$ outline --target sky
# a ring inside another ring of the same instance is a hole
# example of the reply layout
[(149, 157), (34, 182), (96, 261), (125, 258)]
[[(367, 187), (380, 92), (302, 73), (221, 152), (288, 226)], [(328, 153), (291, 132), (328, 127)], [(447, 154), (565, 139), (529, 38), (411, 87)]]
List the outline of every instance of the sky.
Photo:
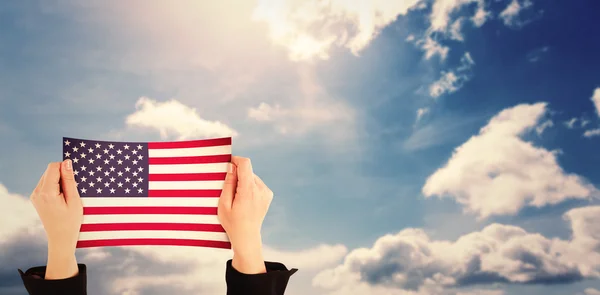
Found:
[[(255, 170), (275, 194), (263, 227), (265, 259), (301, 269), (291, 278), (286, 294), (484, 295), (534, 294), (555, 295), (600, 295), (600, 73), (599, 5), (596, 1), (490, 0), (338, 0), (112, 1), (3, 1), (0, 5), (0, 274), (0, 294), (26, 294), (16, 270), (46, 264), (46, 236), (28, 197), (49, 162), (61, 160), (62, 137), (131, 141), (168, 141), (233, 136), (233, 154), (251, 158)], [(95, 294), (225, 294), (225, 263), (231, 251), (180, 247), (125, 247), (77, 249), (78, 262), (88, 264), (88, 289)]]

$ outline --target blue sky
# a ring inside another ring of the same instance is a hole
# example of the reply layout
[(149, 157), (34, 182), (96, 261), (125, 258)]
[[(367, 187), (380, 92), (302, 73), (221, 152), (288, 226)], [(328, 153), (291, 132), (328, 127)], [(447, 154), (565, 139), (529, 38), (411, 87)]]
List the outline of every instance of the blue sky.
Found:
[[(255, 169), (276, 194), (263, 229), (268, 258), (302, 269), (289, 285), (288, 294), (347, 294), (352, 290), (367, 294), (600, 294), (599, 173), (600, 121), (600, 45), (597, 16), (600, 5), (592, 1), (486, 0), (326, 1), (260, 1), (226, 1), (221, 4), (178, 1), (169, 4), (159, 1), (88, 1), (55, 0), (1, 3), (0, 14), (0, 200), (27, 213), (28, 219), (11, 209), (0, 216), (0, 290), (9, 294), (24, 294), (15, 269), (44, 263), (43, 235), (26, 199), (48, 162), (60, 159), (62, 137), (152, 141), (213, 137), (234, 134), (234, 153), (252, 158)], [(199, 254), (190, 266), (174, 253), (165, 261), (159, 259), (169, 251), (127, 248), (78, 251), (80, 260), (93, 266), (98, 274), (89, 284), (103, 294), (163, 294), (168, 288), (152, 279), (173, 273), (172, 283), (187, 275), (206, 276), (206, 269), (223, 269), (223, 261)], [(177, 284), (181, 290), (222, 290), (221, 276), (207, 276), (196, 285)], [(144, 266), (158, 270), (119, 281), (128, 274), (109, 271), (115, 264), (134, 268)], [(30, 258), (12, 259), (23, 240), (37, 239)], [(188, 248), (187, 253), (215, 253)], [(482, 242), (493, 250), (482, 251)]]

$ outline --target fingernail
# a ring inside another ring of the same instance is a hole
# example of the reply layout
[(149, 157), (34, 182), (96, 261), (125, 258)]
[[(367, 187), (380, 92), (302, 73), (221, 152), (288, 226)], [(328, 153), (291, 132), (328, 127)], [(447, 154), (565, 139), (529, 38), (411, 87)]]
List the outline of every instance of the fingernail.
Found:
[(228, 166), (228, 173), (234, 173), (235, 169), (235, 166), (231, 163), (229, 163)]
[(68, 158), (65, 162), (65, 164), (67, 171), (71, 171), (72, 169), (72, 161), (69, 159)]

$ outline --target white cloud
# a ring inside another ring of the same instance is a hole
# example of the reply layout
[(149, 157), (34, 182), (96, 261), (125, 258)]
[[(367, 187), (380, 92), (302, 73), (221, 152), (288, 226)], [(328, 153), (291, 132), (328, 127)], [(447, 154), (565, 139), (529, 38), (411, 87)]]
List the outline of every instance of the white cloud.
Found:
[(600, 128), (596, 129), (586, 130), (584, 133), (584, 137), (590, 138), (596, 136), (600, 136)]
[(527, 60), (530, 62), (534, 63), (540, 61), (544, 54), (547, 54), (550, 48), (548, 46), (544, 46), (531, 50), (527, 55)]
[(126, 123), (128, 127), (141, 127), (155, 129), (160, 133), (161, 138), (166, 139), (170, 137), (174, 137), (178, 140), (215, 137), (238, 136), (237, 132), (225, 124), (218, 121), (210, 121), (200, 117), (196, 109), (185, 105), (174, 99), (165, 102), (161, 102), (145, 97), (141, 97), (136, 104), (136, 111), (126, 117)]
[[(354, 129), (355, 119), (355, 111), (347, 104), (342, 101), (332, 98), (329, 93), (319, 85), (316, 79), (314, 69), (305, 67), (298, 70), (300, 99), (283, 101), (273, 105), (262, 101), (258, 106), (249, 108), (247, 112), (248, 117), (259, 122), (268, 123), (272, 124), (279, 133), (292, 135), (305, 134), (306, 132), (322, 130), (326, 125), (341, 127), (337, 134), (346, 138), (351, 137)], [(283, 103), (287, 103), (287, 106), (282, 106)]]
[[(143, 257), (152, 261), (157, 265), (162, 264), (172, 266), (182, 265), (183, 270), (169, 274), (140, 273), (135, 269), (131, 269), (131, 275), (113, 279), (112, 290), (117, 293), (129, 292), (133, 294), (143, 293), (144, 288), (162, 288), (176, 285), (184, 293), (195, 293), (200, 292), (210, 294), (225, 294), (225, 283), (224, 279), (225, 269), (225, 262), (232, 257), (231, 251), (227, 251), (215, 249), (197, 248), (153, 247), (129, 247), (124, 249), (138, 253)], [(285, 251), (277, 250), (267, 246), (263, 248), (265, 260), (282, 262), (290, 268), (297, 268), (301, 271), (293, 277), (286, 293), (291, 293), (295, 291), (292, 284), (296, 282), (299, 274), (314, 274), (323, 269), (338, 264), (347, 252), (346, 246), (338, 245), (320, 245), (315, 247), (298, 251)], [(305, 289), (305, 285), (300, 288)]]
[(284, 115), (288, 112), (286, 110), (282, 110), (279, 105), (272, 106), (266, 103), (261, 102), (258, 107), (248, 109), (248, 117), (254, 119), (258, 121), (272, 121), (275, 117), (279, 117)]
[(279, 132), (283, 134), (301, 134), (308, 131), (313, 128), (328, 122), (343, 121), (351, 121), (351, 112), (341, 104), (333, 105), (329, 108), (319, 107), (317, 105), (299, 105), (287, 108), (283, 108), (278, 104), (272, 106), (263, 102), (257, 107), (248, 109), (248, 117), (260, 122), (274, 122), (274, 125)]
[(485, 4), (484, 0), (436, 0), (433, 5), (430, 17), (430, 24), (431, 22), (430, 30), (434, 32), (446, 32), (450, 24), (451, 24), (452, 14), (458, 11), (464, 6), (475, 3), (477, 4), (477, 10), (473, 19), (474, 23), (478, 26), (482, 25), (487, 17), (487, 13), (485, 10)]
[(515, 214), (524, 206), (541, 206), (559, 203), (569, 198), (584, 199), (589, 198), (596, 189), (579, 176), (567, 173), (559, 166), (555, 153), (525, 141), (520, 136), (535, 127), (546, 112), (546, 103), (535, 104), (522, 104), (502, 111), (491, 119), (479, 132), (455, 150), (448, 162), (429, 177), (422, 190), (426, 197), (438, 196), (452, 198), (463, 206), (466, 212), (475, 213), (481, 218), (497, 215)]
[[(313, 281), (313, 285), (332, 291), (332, 294), (344, 294), (336, 290), (351, 290), (352, 286), (372, 287), (384, 290), (397, 290), (381, 294), (449, 294), (445, 292), (427, 292), (433, 289), (450, 290), (472, 286), (491, 285), (495, 283), (544, 284), (559, 282), (565, 283), (578, 281), (584, 278), (598, 278), (600, 274), (600, 254), (596, 251), (600, 244), (600, 206), (589, 206), (568, 211), (564, 216), (571, 224), (572, 238), (567, 241), (555, 238), (550, 239), (536, 233), (531, 233), (517, 226), (498, 224), (492, 224), (479, 231), (466, 234), (453, 241), (432, 239), (423, 230), (411, 228), (380, 237), (371, 248), (361, 248), (351, 251), (340, 265), (320, 272)], [(490, 294), (501, 291), (489, 290)]]
[(600, 117), (600, 87), (599, 87), (594, 90), (594, 92), (592, 98), (591, 98), (594, 104), (597, 115)]
[(313, 284), (321, 289), (325, 289), (325, 293), (321, 293), (319, 294), (332, 295), (346, 295), (350, 294), (381, 295), (504, 295), (504, 290), (477, 288), (473, 288), (469, 290), (447, 288), (437, 285), (432, 281), (429, 281), (418, 290), (397, 289), (392, 287), (377, 285), (372, 285), (364, 282), (360, 282), (358, 278), (349, 277), (345, 278), (337, 278), (343, 281), (343, 285), (337, 285), (334, 287), (325, 287), (320, 284), (325, 282), (321, 281), (317, 281), (313, 280)]
[(417, 114), (416, 121), (419, 122), (422, 118), (422, 117), (428, 113), (429, 113), (429, 108), (420, 108), (417, 110)]
[(457, 70), (459, 72), (465, 71), (470, 69), (475, 63), (471, 56), (469, 52), (465, 52), (465, 53), (461, 59), (461, 63)]
[[(478, 28), (484, 25), (488, 19), (493, 18), (491, 11), (487, 11), (487, 5), (485, 0), (434, 0), (429, 18), (429, 26), (426, 32), (416, 44), (421, 45), (420, 48), (424, 50), (426, 59), (437, 54), (444, 60), (448, 50), (442, 55), (439, 48), (445, 48), (439, 45), (439, 39), (432, 40), (432, 36), (446, 38), (464, 42), (464, 37), (461, 31), (464, 26), (464, 20), (468, 17), (463, 13), (459, 13), (465, 8), (475, 6), (475, 13), (469, 17), (473, 26)], [(529, 0), (522, 0), (522, 4), (517, 0), (513, 0), (498, 16), (503, 19), (504, 25), (511, 26), (523, 25), (517, 19), (518, 14), (524, 9), (528, 8), (534, 4)]]
[[(591, 121), (582, 117), (580, 118), (574, 117), (569, 120), (564, 122), (563, 122), (568, 129), (580, 128), (584, 128), (591, 123)], [(595, 131), (593, 130), (588, 130), (593, 133)]]
[(464, 19), (462, 18), (457, 18), (451, 26), (449, 31), (450, 35), (450, 38), (456, 40), (460, 41), (464, 41), (464, 37), (463, 37), (461, 32), (462, 24)]
[(440, 45), (438, 40), (434, 40), (431, 36), (438, 36), (441, 32), (441, 36), (460, 41), (465, 41), (461, 31), (464, 23), (464, 17), (460, 16), (453, 20), (453, 15), (468, 5), (475, 4), (477, 8), (474, 15), (470, 18), (474, 26), (480, 27), (486, 22), (490, 15), (486, 9), (484, 0), (435, 0), (432, 6), (432, 10), (429, 19), (430, 25), (422, 39), (417, 42), (421, 49), (425, 51), (425, 58), (427, 59), (439, 54), (442, 61), (445, 60), (449, 50), (448, 47)]
[(425, 38), (417, 41), (416, 40), (415, 44), (425, 51), (425, 59), (428, 60), (434, 56), (439, 55), (441, 60), (445, 60), (447, 56), (449, 51), (449, 47), (441, 45), (439, 42), (429, 36)]
[(464, 83), (470, 79), (468, 73), (474, 64), (475, 64), (472, 58), (467, 51), (462, 58), (460, 66), (455, 69), (451, 70), (447, 72), (442, 72), (441, 78), (433, 83), (429, 87), (429, 93), (431, 97), (436, 98), (440, 96), (445, 94), (449, 94), (455, 92), (461, 88), (464, 84)]
[[(432, 6), (432, 10), (429, 16), (429, 27), (424, 35), (414, 43), (425, 52), (425, 59), (428, 60), (434, 56), (439, 55), (441, 60), (444, 61), (448, 54), (449, 48), (440, 44), (438, 38), (441, 37), (448, 37), (454, 40), (465, 41), (461, 31), (463, 27), (465, 16), (460, 16), (453, 20), (453, 15), (464, 7), (475, 3), (477, 7), (475, 14), (470, 19), (476, 27), (482, 26), (489, 17), (490, 13), (485, 10), (485, 4), (484, 0), (435, 0)], [(452, 78), (452, 74), (448, 74), (445, 78)]]
[[(564, 214), (564, 219), (571, 222), (571, 227), (573, 231), (572, 238), (580, 246), (585, 248), (585, 250), (595, 250), (600, 244), (600, 218), (600, 206), (588, 206), (572, 209)], [(588, 259), (585, 257), (580, 257), (580, 259)], [(599, 259), (594, 263), (600, 263)], [(595, 254), (600, 255), (600, 252)], [(593, 256), (589, 258), (596, 257)]]
[(550, 120), (546, 120), (546, 121), (539, 125), (535, 128), (537, 134), (540, 135), (542, 134), (545, 129), (553, 126), (554, 125), (552, 121)]
[(574, 128), (575, 124), (578, 120), (579, 119), (575, 117), (573, 118), (572, 118), (568, 121), (564, 122), (564, 124), (565, 124), (567, 128), (572, 129)]
[(486, 11), (484, 6), (483, 5), (479, 5), (475, 13), (472, 17), (471, 19), (473, 23), (476, 27), (480, 27), (486, 22), (489, 17), (490, 19), (490, 12)]
[[(600, 119), (600, 87), (597, 87), (594, 91), (593, 95), (592, 95), (591, 99), (594, 105), (596, 113)], [(588, 138), (594, 137), (596, 136), (600, 136), (600, 128), (598, 128), (594, 129), (586, 130), (583, 135)], [(583, 127), (591, 122), (588, 121), (582, 121), (582, 127)]]
[(0, 182), (0, 201), (3, 205), (0, 208), (0, 242), (5, 240), (10, 236), (24, 230), (33, 230), (33, 231), (42, 229), (35, 209), (29, 199), (23, 196), (9, 192), (7, 188)]
[(517, 25), (517, 17), (522, 10), (527, 8), (533, 5), (529, 0), (525, 0), (522, 4), (517, 0), (512, 0), (510, 4), (501, 12), (499, 16), (503, 19), (505, 26), (512, 26)]
[(327, 245), (323, 244), (309, 249), (294, 251), (285, 251), (279, 250), (269, 247), (265, 247), (265, 254), (268, 259), (272, 261), (285, 261), (285, 263), (291, 265), (295, 268), (301, 269), (305, 271), (321, 270), (340, 262), (340, 261), (348, 252), (347, 248), (343, 245)]
[(435, 98), (440, 96), (446, 93), (452, 93), (458, 90), (461, 85), (459, 79), (454, 72), (450, 71), (446, 73), (442, 72), (442, 77), (431, 85), (429, 89), (430, 96)]
[(505, 294), (504, 290), (479, 289), (477, 290), (478, 289), (471, 291), (459, 291), (454, 295), (503, 295)]
[(281, 1), (275, 0), (260, 0), (254, 11), (253, 20), (257, 21), (266, 22), (269, 27), (271, 41), (275, 44), (285, 47), (289, 52), (289, 57), (293, 60), (297, 61), (315, 58), (328, 59), (333, 46), (346, 48), (356, 55), (367, 46), (379, 33), (383, 28), (395, 20), (400, 15), (406, 15), (409, 10), (419, 8), (420, 0), (392, 1), (382, 1), (358, 0), (354, 1), (338, 0), (319, 1), (315, 0), (302, 1), (292, 0)]

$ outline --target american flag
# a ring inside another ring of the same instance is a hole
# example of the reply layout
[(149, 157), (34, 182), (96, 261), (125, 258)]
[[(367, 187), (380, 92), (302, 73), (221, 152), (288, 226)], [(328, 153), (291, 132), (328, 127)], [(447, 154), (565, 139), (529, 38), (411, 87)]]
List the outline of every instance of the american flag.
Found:
[(168, 245), (191, 246), (232, 249), (227, 236), (217, 217), (218, 200), (224, 184), (228, 164), (231, 160), (231, 138), (223, 138), (187, 141), (165, 142), (114, 142), (78, 139), (63, 137), (63, 159), (72, 159), (76, 183), (83, 203), (84, 214), (77, 248), (142, 245)]

